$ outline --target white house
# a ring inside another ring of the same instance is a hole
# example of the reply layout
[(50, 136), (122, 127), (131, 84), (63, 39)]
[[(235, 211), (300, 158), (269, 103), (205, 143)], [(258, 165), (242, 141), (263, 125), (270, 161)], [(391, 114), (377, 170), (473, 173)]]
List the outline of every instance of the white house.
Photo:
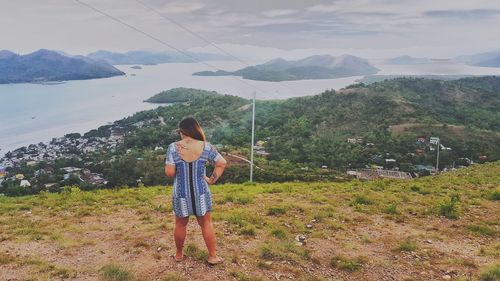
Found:
[(29, 181), (27, 180), (21, 180), (20, 185), (22, 187), (30, 187), (31, 185)]

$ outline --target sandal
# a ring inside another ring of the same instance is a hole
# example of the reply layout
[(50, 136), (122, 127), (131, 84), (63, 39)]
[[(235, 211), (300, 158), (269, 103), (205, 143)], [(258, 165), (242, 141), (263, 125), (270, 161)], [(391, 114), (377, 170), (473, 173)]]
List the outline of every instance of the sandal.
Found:
[(177, 262), (180, 262), (184, 260), (184, 256), (180, 257), (182, 258), (177, 258), (175, 254), (170, 256)]
[(220, 264), (224, 262), (224, 260), (222, 258), (218, 257), (217, 258), (215, 261), (211, 261), (207, 260), (207, 263), (212, 266)]

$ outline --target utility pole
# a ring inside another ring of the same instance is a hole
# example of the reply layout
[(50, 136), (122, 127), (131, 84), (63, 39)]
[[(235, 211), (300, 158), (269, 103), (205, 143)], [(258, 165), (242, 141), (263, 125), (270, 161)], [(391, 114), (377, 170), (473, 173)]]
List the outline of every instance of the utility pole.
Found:
[(440, 140), (438, 137), (437, 144), (437, 152), (436, 167), (436, 172), (439, 173), (439, 158), (440, 144)]
[(439, 137), (430, 137), (430, 143), (436, 145), (437, 152), (436, 163), (436, 173), (439, 173), (439, 155), (440, 145), (440, 141)]
[(251, 147), (250, 166), (250, 182), (253, 182), (253, 177), (254, 157), (254, 152), (255, 132), (255, 105), (256, 97), (256, 93), (254, 90), (253, 94), (252, 113), (252, 128), (251, 143)]

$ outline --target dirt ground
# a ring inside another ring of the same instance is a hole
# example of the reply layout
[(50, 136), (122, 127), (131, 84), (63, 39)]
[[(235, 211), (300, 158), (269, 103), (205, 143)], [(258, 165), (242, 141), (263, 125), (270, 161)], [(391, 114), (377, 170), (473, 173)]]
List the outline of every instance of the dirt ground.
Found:
[[(407, 280), (477, 280), (482, 269), (499, 263), (500, 246), (498, 201), (482, 199), (474, 201), (474, 194), (463, 195), (460, 219), (449, 219), (430, 212), (428, 207), (441, 199), (422, 201), (430, 195), (414, 193), (366, 193), (378, 203), (353, 203), (353, 193), (359, 192), (357, 187), (339, 187), (330, 183), (312, 184), (291, 183), (282, 185), (270, 184), (260, 187), (236, 185), (226, 185), (214, 191), (214, 223), (217, 234), (219, 252), (226, 262), (216, 266), (210, 266), (205, 262), (206, 252), (200, 229), (193, 217), (189, 224), (186, 245), (189, 249), (183, 262), (174, 262), (173, 215), (168, 205), (170, 198), (165, 188), (159, 187), (120, 191), (109, 191), (92, 199), (77, 199), (91, 202), (84, 206), (77, 206), (68, 199), (62, 208), (49, 206), (61, 204), (59, 195), (23, 200), (0, 202), (12, 206), (3, 210), (0, 227), (0, 280)], [(116, 265), (128, 273), (129, 277), (106, 279), (101, 268), (109, 264)], [(396, 212), (386, 211), (388, 202), (403, 198)], [(296, 235), (304, 235), (307, 239), (303, 246), (296, 241)], [(484, 188), (494, 190), (498, 185), (486, 182)], [(143, 190), (150, 190), (143, 198), (139, 197)], [(306, 186), (316, 192), (304, 193)], [(125, 197), (139, 200), (123, 202)], [(253, 188), (253, 193), (247, 194), (247, 188)]]

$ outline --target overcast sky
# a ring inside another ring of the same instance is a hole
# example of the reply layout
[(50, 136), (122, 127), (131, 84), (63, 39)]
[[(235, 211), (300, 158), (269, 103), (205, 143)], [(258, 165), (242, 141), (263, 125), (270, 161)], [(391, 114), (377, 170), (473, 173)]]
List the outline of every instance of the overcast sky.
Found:
[[(446, 57), (500, 49), (500, 0), (334, 0), (330, 1), (262, 0), (183, 0), (179, 1), (153, 0), (140, 0), (159, 11), (166, 17), (172, 18), (237, 55), (270, 57), (280, 55), (286, 57), (318, 52), (336, 54), (352, 54), (372, 58), (389, 57), (406, 54), (417, 56)], [(8, 49), (18, 53), (25, 53), (41, 48), (56, 49), (75, 54), (84, 54), (101, 49), (120, 51), (139, 49), (167, 50), (168, 48), (72, 0), (0, 0), (0, 49)], [(179, 28), (135, 0), (81, 0), (181, 49), (204, 50), (206, 43)]]

